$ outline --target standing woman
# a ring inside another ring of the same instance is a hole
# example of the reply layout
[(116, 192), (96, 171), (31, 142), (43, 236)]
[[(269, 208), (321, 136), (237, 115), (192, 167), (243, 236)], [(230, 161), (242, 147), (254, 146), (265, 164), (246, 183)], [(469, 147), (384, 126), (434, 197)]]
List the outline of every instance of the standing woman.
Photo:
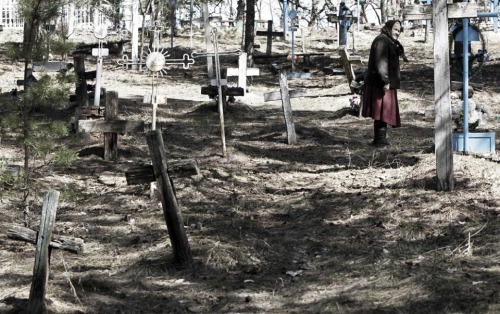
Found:
[(377, 146), (390, 145), (390, 143), (387, 139), (387, 124), (396, 127), (401, 127), (397, 95), (397, 91), (400, 87), (400, 75), (399, 58), (403, 57), (404, 61), (408, 61), (405, 56), (403, 47), (398, 40), (401, 30), (401, 22), (398, 20), (391, 20), (386, 22), (380, 34), (374, 40), (371, 46), (367, 71), (365, 75), (365, 88), (363, 94), (363, 101), (362, 116), (374, 118), (374, 139), (373, 144)]

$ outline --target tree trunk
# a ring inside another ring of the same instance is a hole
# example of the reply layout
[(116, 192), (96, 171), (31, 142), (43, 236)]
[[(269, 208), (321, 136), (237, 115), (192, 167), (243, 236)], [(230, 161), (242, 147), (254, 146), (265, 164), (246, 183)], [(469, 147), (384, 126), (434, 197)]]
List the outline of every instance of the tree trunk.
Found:
[(237, 11), (236, 20), (238, 21), (242, 21), (243, 23), (245, 12), (245, 1), (243, 0), (238, 0), (237, 5)]
[(319, 0), (312, 0), (310, 19), (310, 20), (308, 24), (309, 27), (314, 27), (319, 17), (318, 10), (319, 4)]
[(245, 28), (245, 44), (244, 49), (247, 54), (248, 58), (248, 65), (253, 67), (254, 63), (253, 57), (254, 47), (255, 23), (255, 4), (256, 0), (248, 0), (247, 3), (246, 19)]

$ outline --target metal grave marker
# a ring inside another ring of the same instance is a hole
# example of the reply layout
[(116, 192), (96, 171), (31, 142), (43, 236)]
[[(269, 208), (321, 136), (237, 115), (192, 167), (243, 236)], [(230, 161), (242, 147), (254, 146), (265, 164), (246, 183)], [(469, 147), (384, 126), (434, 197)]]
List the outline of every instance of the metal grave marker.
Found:
[(109, 55), (109, 49), (105, 48), (102, 48), (103, 42), (107, 35), (107, 29), (106, 25), (102, 24), (97, 26), (94, 30), (94, 35), (98, 40), (98, 48), (92, 49), (92, 55), (97, 57), (96, 81), (95, 87), (94, 98), (94, 107), (99, 107), (100, 105), (101, 81), (103, 61), (103, 57)]

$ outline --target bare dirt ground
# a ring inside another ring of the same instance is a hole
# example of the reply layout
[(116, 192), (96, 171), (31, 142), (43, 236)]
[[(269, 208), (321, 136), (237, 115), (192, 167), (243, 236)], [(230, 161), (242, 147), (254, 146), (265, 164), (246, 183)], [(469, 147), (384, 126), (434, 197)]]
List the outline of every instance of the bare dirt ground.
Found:
[[(399, 94), (403, 128), (388, 130), (393, 146), (378, 149), (372, 146), (372, 121), (347, 114), (351, 96), (345, 76), (332, 76), (321, 71), (324, 66), (335, 66), (327, 56), (313, 59), (310, 79), (289, 79), (289, 88), (307, 87), (308, 97), (291, 99), (298, 145), (287, 145), (284, 119), (280, 101), (264, 103), (263, 93), (278, 90), (279, 80), (266, 64), (259, 64), (261, 76), (250, 79), (248, 93), (229, 106), (225, 116), (228, 157), (222, 159), (219, 120), (214, 101), (200, 94), (200, 87), (208, 84), (205, 65), (198, 61), (189, 71), (172, 67), (160, 81), (160, 93), (168, 95), (168, 104), (159, 107), (158, 128), (162, 130), (169, 161), (196, 158), (202, 173), (198, 176), (173, 180), (195, 263), (186, 268), (171, 264), (172, 250), (159, 199), (150, 199), (148, 186), (127, 186), (124, 174), (130, 167), (151, 162), (144, 134), (119, 135), (120, 159), (116, 162), (103, 161), (103, 143), (84, 141), (71, 134), (57, 142), (79, 152), (79, 157), (69, 169), (39, 160), (33, 175), (36, 188), (31, 217), (34, 230), (39, 223), (43, 193), (49, 189), (61, 191), (55, 233), (84, 238), (85, 250), (81, 256), (53, 250), (47, 295), (49, 311), (55, 313), (498, 313), (500, 309), (500, 268), (499, 257), (500, 170), (498, 154), (454, 154), (455, 191), (437, 193), (434, 147), (434, 119), (424, 117), (425, 108), (433, 104), (433, 61), (432, 36), (426, 44), (422, 33), (407, 30), (401, 39), (411, 63), (402, 66), (404, 80)], [(29, 296), (36, 246), (7, 239), (6, 231), (14, 225), (22, 225), (21, 185), (1, 186), (0, 259), (0, 313), (23, 313)], [(152, 106), (142, 103), (142, 96), (151, 92), (151, 76), (115, 67), (116, 55), (105, 59), (103, 86), (120, 94), (119, 117), (151, 123)], [(474, 99), (491, 105), (494, 115), (484, 130), (499, 132), (498, 74), (500, 69), (500, 35), (485, 31), (490, 59), (473, 81), (485, 85), (474, 93)], [(14, 80), (22, 77), (22, 64), (12, 64), (2, 55), (0, 83), (3, 102), (12, 101), (8, 92), (15, 87)], [(309, 51), (335, 55), (335, 29), (317, 30), (305, 42)], [(21, 145), (16, 142), (17, 133), (3, 132), (0, 156), (10, 164), (23, 165)], [(356, 51), (349, 51), (367, 60), (370, 42), (379, 30), (362, 30), (356, 39)], [(240, 38), (229, 33), (220, 39), (221, 50), (239, 48)], [(182, 33), (175, 39), (176, 53), (189, 50), (189, 33)], [(198, 31), (193, 41), (195, 50), (203, 51), (205, 37)], [(290, 52), (290, 43), (275, 42), (274, 53)], [(58, 114), (68, 124), (74, 107)], [(223, 58), (223, 66), (236, 66), (235, 56)], [(87, 56), (86, 70), (95, 68), (95, 59)], [(3, 32), (3, 42), (15, 34)]]

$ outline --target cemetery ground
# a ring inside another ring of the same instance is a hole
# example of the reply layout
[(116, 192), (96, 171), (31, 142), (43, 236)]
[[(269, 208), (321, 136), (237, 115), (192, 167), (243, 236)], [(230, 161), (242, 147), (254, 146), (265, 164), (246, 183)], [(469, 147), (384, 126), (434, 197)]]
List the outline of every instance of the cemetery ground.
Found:
[[(195, 158), (201, 171), (197, 176), (173, 179), (194, 262), (189, 268), (171, 264), (172, 252), (159, 198), (149, 198), (149, 185), (127, 186), (124, 173), (134, 166), (151, 163), (145, 134), (119, 134), (119, 161), (104, 161), (102, 139), (93, 142), (71, 133), (56, 142), (79, 153), (72, 167), (57, 166), (49, 157), (36, 160), (32, 172), (35, 199), (32, 204), (31, 225), (35, 230), (40, 220), (43, 193), (51, 188), (61, 192), (54, 233), (81, 238), (85, 241), (83, 255), (53, 250), (47, 294), (49, 313), (458, 313), (498, 313), (500, 309), (500, 161), (497, 154), (454, 154), (455, 189), (451, 192), (435, 191), (434, 118), (424, 116), (425, 109), (434, 102), (432, 36), (426, 44), (422, 33), (407, 30), (401, 38), (411, 62), (402, 66), (403, 80), (399, 95), (403, 127), (387, 131), (393, 146), (378, 148), (371, 146), (373, 121), (349, 114), (350, 91), (345, 76), (328, 75), (321, 68), (334, 66), (329, 56), (312, 58), (311, 79), (289, 79), (290, 89), (307, 88), (307, 97), (291, 99), (298, 144), (288, 146), (280, 100), (264, 103), (263, 93), (279, 90), (278, 78), (266, 64), (258, 64), (262, 75), (248, 79), (248, 93), (228, 106), (224, 116), (228, 157), (222, 159), (219, 118), (214, 101), (199, 92), (208, 82), (205, 65), (199, 61), (189, 70), (172, 67), (160, 82), (160, 93), (168, 96), (168, 104), (159, 106), (157, 128), (162, 130), (168, 161)], [(0, 258), (0, 313), (22, 313), (26, 307), (33, 273), (35, 246), (6, 238), (7, 229), (23, 223), (21, 184), (1, 185)], [(141, 102), (144, 95), (150, 92), (151, 76), (115, 67), (116, 55), (104, 58), (103, 87), (119, 93), (119, 118), (151, 122), (152, 106)], [(500, 117), (498, 75), (500, 68), (500, 34), (485, 31), (490, 59), (473, 81), (484, 85), (473, 92), (475, 101), (489, 104), (494, 112), (487, 125), (479, 128), (498, 133)], [(22, 76), (22, 63), (9, 63), (2, 52), (0, 70), (1, 104), (13, 101), (10, 91)], [(3, 132), (0, 155), (9, 164), (23, 165), (23, 153), (15, 132)], [(305, 41), (309, 51), (335, 55), (334, 29), (317, 31)], [(362, 30), (351, 55), (360, 55), (366, 64), (370, 42), (379, 30)], [(237, 49), (241, 39), (228, 31), (219, 40), (220, 49)], [(182, 33), (174, 39), (178, 58), (189, 51), (189, 33)], [(68, 123), (74, 114), (74, 106), (50, 115)], [(289, 43), (275, 41), (272, 53), (289, 53)], [(197, 32), (193, 42), (197, 51), (204, 51), (204, 36)], [(224, 57), (221, 65), (236, 67), (237, 57)], [(95, 70), (95, 57), (86, 57), (86, 71)]]

